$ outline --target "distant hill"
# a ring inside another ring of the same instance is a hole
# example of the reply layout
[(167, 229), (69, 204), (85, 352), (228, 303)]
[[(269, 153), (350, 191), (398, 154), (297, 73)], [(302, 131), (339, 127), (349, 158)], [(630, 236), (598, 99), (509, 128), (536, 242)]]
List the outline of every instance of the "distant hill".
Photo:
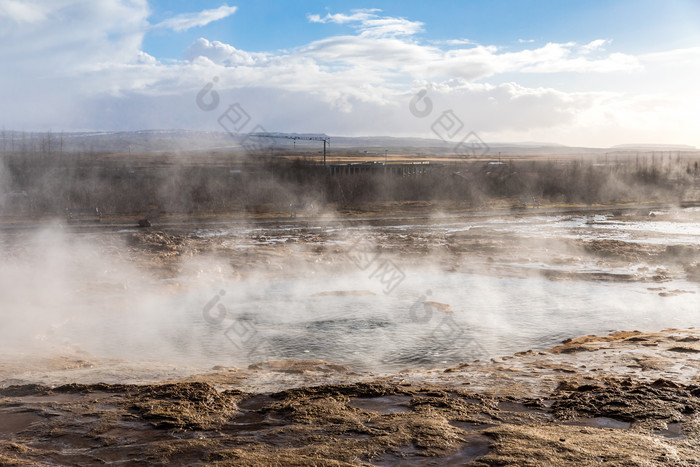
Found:
[[(33, 133), (12, 131), (0, 131), (0, 151), (46, 151), (57, 152), (64, 151), (140, 153), (147, 152), (181, 152), (239, 150), (245, 142), (255, 142), (263, 146), (283, 150), (291, 148), (314, 150), (321, 147), (318, 141), (260, 138), (251, 138), (246, 134), (230, 135), (225, 132), (176, 130), (149, 130), (122, 132)], [(359, 150), (374, 154), (382, 154), (386, 151), (419, 154), (453, 154), (456, 144), (438, 139), (403, 137), (375, 136), (348, 137), (330, 135), (331, 149)], [(495, 155), (501, 152), (505, 154), (600, 154), (608, 152), (657, 151), (698, 151), (694, 146), (680, 145), (628, 144), (605, 148), (572, 147), (553, 143), (539, 142), (500, 143), (487, 141), (488, 149), (487, 154)], [(288, 136), (299, 134), (287, 133)]]
[(687, 145), (661, 144), (624, 144), (614, 146), (610, 149), (638, 150), (641, 151), (696, 151), (699, 149), (695, 147)]

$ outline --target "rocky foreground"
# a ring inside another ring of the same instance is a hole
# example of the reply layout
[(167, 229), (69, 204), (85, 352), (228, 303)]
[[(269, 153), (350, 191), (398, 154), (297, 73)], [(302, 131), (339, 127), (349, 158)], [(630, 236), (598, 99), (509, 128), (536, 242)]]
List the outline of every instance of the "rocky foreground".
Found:
[(130, 465), (165, 464), (342, 466), (347, 465), (700, 465), (700, 330), (668, 330), (657, 333), (621, 332), (602, 337), (591, 336), (570, 340), (545, 352), (528, 351), (486, 362), (467, 363), (449, 368), (380, 376), (354, 373), (341, 366), (315, 361), (273, 362), (254, 365), (245, 370), (218, 367), (206, 374), (160, 384), (68, 384), (52, 387), (39, 384), (5, 384), (0, 389), (0, 465), (126, 463)]

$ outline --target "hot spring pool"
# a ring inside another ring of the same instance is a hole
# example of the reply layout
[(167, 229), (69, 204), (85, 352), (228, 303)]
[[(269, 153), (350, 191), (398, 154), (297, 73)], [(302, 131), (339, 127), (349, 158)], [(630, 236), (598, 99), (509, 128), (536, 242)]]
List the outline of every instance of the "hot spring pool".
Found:
[(215, 288), (203, 288), (172, 296), (153, 299), (146, 305), (137, 303), (126, 313), (83, 315), (57, 330), (62, 340), (79, 342), (84, 350), (97, 356), (114, 356), (209, 368), (216, 365), (241, 367), (257, 361), (287, 359), (323, 360), (367, 371), (394, 371), (405, 368), (422, 368), (512, 354), (526, 349), (546, 349), (566, 338), (622, 330), (652, 330), (700, 325), (697, 285), (683, 281), (663, 284), (668, 289), (679, 289), (685, 292), (675, 296), (660, 296), (655, 284), (576, 281), (552, 281), (542, 278), (515, 278), (414, 270), (407, 272), (399, 286), (385, 294), (381, 283), (361, 272), (331, 277), (311, 277), (307, 279), (255, 280), (234, 281)]

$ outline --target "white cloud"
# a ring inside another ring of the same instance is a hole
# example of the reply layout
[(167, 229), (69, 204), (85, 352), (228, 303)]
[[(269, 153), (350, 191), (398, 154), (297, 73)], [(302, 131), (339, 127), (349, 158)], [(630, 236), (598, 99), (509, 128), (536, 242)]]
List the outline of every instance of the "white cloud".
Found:
[(330, 22), (340, 24), (344, 24), (352, 22), (361, 22), (378, 16), (374, 14), (381, 11), (381, 9), (358, 9), (354, 10), (353, 9), (351, 14), (332, 14), (328, 13), (324, 18), (317, 14), (312, 14), (306, 15), (310, 22), (317, 23), (326, 23)]
[(471, 80), (485, 79), (502, 73), (557, 73), (568, 72), (587, 73), (591, 72), (602, 73), (640, 70), (641, 66), (636, 58), (623, 54), (614, 54), (594, 60), (575, 53), (576, 43), (549, 43), (541, 47), (513, 52), (503, 51), (497, 47), (477, 45), (472, 47), (444, 50), (434, 45), (425, 45), (396, 38), (372, 38), (361, 35), (355, 36), (338, 36), (314, 42), (304, 49), (305, 54), (313, 57), (322, 63), (350, 68), (371, 70), (388, 75), (409, 75), (417, 79), (447, 79), (455, 77)]
[(409, 35), (413, 35), (423, 31), (423, 23), (415, 21), (410, 21), (403, 18), (376, 18), (363, 21), (359, 29), (361, 32), (361, 36), (368, 37), (391, 37)]
[(619, 53), (614, 53), (603, 59), (595, 60), (589, 60), (583, 57), (541, 62), (523, 67), (520, 71), (530, 73), (554, 73), (571, 72), (582, 73), (586, 72), (597, 73), (626, 72), (641, 71), (643, 68), (636, 57)]
[[(38, 8), (32, 13), (0, 13), (0, 62), (13, 64), (0, 69), (0, 127), (23, 129), (118, 129), (169, 128), (218, 129), (216, 119), (229, 103), (240, 102), (255, 121), (271, 131), (325, 132), (330, 134), (430, 136), (431, 120), (444, 110), (453, 109), (466, 126), (488, 141), (539, 140), (582, 145), (612, 145), (654, 137), (667, 142), (700, 144), (693, 125), (700, 113), (700, 48), (675, 50), (636, 55), (604, 51), (611, 41), (601, 38), (582, 44), (571, 42), (519, 46), (519, 51), (494, 45), (473, 44), (464, 39), (427, 42), (417, 39), (423, 23), (380, 15), (380, 10), (356, 10), (346, 14), (309, 15), (309, 22), (345, 25), (348, 34), (323, 38), (290, 51), (255, 53), (201, 37), (184, 51), (184, 60), (160, 61), (142, 51), (142, 40), (151, 28), (146, 0), (38, 0), (22, 4)], [(427, 86), (436, 109), (434, 117), (419, 120), (408, 111), (408, 103), (416, 91)], [(195, 105), (195, 94), (215, 76), (222, 108), (206, 114)], [(169, 27), (191, 27), (213, 17), (200, 14), (174, 17)], [(17, 2), (0, 1), (2, 6)]]
[(149, 9), (146, 0), (101, 0), (97, 2), (90, 0), (37, 0), (31, 4), (42, 12), (43, 19), (17, 26), (3, 23), (0, 17), (0, 36), (4, 45), (0, 48), (0, 63), (12, 64), (15, 69), (30, 72), (22, 80), (40, 79), (44, 76), (66, 75), (76, 71), (97, 67), (106, 62), (132, 62), (139, 52), (144, 33), (148, 26)]
[(142, 65), (156, 65), (158, 62), (156, 58), (142, 51), (139, 51), (135, 60), (137, 64)]
[(451, 40), (431, 41), (428, 42), (435, 45), (446, 45), (450, 46), (469, 45), (478, 45), (478, 43), (468, 39), (449, 39)]
[(0, 0), (0, 21), (4, 18), (16, 23), (34, 23), (42, 21), (46, 18), (46, 14), (45, 7), (39, 4), (33, 2), (14, 0)]
[(604, 39), (598, 39), (590, 42), (580, 47), (579, 49), (582, 54), (588, 54), (598, 50), (606, 50), (602, 47), (612, 41)]
[(187, 13), (181, 14), (163, 21), (153, 26), (156, 28), (164, 28), (171, 29), (175, 31), (184, 31), (196, 27), (204, 26), (212, 22), (220, 20), (234, 14), (237, 10), (237, 6), (230, 6), (224, 5), (218, 8), (206, 10), (196, 13)]
[(237, 49), (230, 45), (217, 41), (210, 42), (203, 38), (198, 38), (184, 53), (184, 59), (192, 61), (199, 57), (208, 57), (213, 63), (227, 66), (254, 65), (255, 61), (254, 55)]
[(697, 64), (700, 57), (700, 47), (693, 47), (691, 48), (675, 49), (658, 52), (642, 54), (639, 57), (642, 62), (652, 62), (669, 65), (670, 64), (686, 64), (690, 63)]
[(377, 38), (384, 37), (407, 36), (416, 34), (423, 31), (423, 23), (418, 21), (410, 21), (403, 18), (384, 17), (377, 15), (382, 10), (378, 9), (361, 9), (357, 10), (353, 10), (351, 14), (332, 14), (328, 13), (324, 18), (319, 15), (306, 15), (310, 22), (315, 23), (331, 23), (344, 24), (357, 23), (352, 26), (360, 31), (360, 36)]

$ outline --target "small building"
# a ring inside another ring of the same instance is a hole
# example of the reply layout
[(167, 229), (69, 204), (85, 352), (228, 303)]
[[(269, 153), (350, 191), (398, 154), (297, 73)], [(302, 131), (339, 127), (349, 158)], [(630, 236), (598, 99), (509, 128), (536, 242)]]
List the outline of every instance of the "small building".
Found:
[(414, 162), (401, 162), (387, 163), (375, 161), (376, 162), (359, 162), (353, 163), (328, 165), (327, 169), (331, 175), (348, 175), (372, 172), (373, 173), (385, 173), (394, 176), (417, 176), (424, 175), (431, 172), (432, 167), (430, 163), (426, 161)]

